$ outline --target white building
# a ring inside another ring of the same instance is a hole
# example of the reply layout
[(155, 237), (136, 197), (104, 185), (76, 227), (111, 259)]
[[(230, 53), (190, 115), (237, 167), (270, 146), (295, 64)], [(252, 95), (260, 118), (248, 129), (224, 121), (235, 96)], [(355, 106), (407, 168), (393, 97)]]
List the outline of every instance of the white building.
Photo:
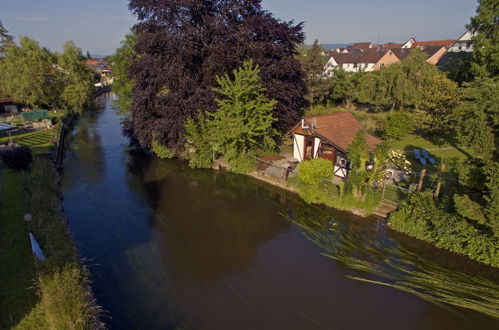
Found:
[(473, 51), (472, 38), (475, 34), (468, 30), (448, 49), (448, 52), (471, 52)]

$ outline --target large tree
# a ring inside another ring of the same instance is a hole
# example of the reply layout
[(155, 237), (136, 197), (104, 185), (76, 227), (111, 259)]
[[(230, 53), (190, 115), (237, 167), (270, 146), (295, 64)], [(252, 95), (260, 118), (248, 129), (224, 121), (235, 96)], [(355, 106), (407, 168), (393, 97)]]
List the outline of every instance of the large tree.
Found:
[(473, 66), (473, 70), (476, 75), (483, 76), (493, 76), (499, 74), (499, 2), (496, 0), (478, 0), (479, 5), (476, 11), (476, 16), (472, 17), (469, 25), (467, 26), (476, 34), (473, 38), (474, 52), (473, 57), (474, 61)]
[(93, 88), (93, 72), (82, 61), (83, 56), (81, 49), (76, 46), (73, 41), (67, 41), (63, 47), (64, 52), (58, 55), (58, 65), (63, 74), (60, 76), (64, 87), (60, 99), (59, 106), (67, 112), (81, 113), (85, 107), (91, 103)]
[(42, 47), (35, 41), (27, 37), (21, 37), (19, 46), (14, 44), (7, 46), (2, 60), (0, 63), (0, 74), (2, 77), (0, 84), (2, 90), (16, 101), (22, 103), (35, 107), (47, 106), (50, 107), (57, 107), (59, 101), (58, 99), (63, 87), (61, 82), (62, 70), (57, 70), (54, 65), (57, 63), (57, 57), (47, 49)]
[(305, 97), (309, 106), (313, 106), (319, 103), (323, 103), (327, 96), (327, 84), (324, 78), (324, 68), (328, 60), (323, 47), (319, 43), (316, 39), (314, 43), (309, 49), (304, 47), (300, 50), (298, 58), (304, 71), (307, 90), (307, 93)]
[(3, 26), (2, 22), (0, 20), (0, 58), (8, 45), (12, 45), (14, 41), (14, 38), (9, 34), (7, 29)]
[(184, 149), (184, 126), (186, 119), (195, 117), (196, 110), (216, 111), (215, 95), (216, 77), (221, 76), (240, 66), (245, 60), (252, 59), (261, 69), (261, 78), (268, 98), (278, 101), (273, 113), (276, 119), (276, 128), (283, 130), (298, 121), (305, 91), (300, 63), (295, 59), (296, 45), (302, 43), (304, 38), (301, 24), (296, 25), (291, 22), (283, 22), (275, 18), (268, 12), (262, 9), (261, 0), (171, 0), (167, 1), (131, 0), (130, 8), (140, 21), (134, 28), (138, 38), (135, 50), (139, 56), (130, 69), (135, 82), (131, 121), (133, 132), (142, 146), (151, 146), (152, 137), (173, 151)]
[(134, 50), (137, 40), (136, 34), (132, 32), (126, 35), (125, 40), (121, 42), (121, 46), (116, 50), (115, 54), (111, 57), (110, 62), (113, 72), (113, 82), (112, 89), (118, 96), (115, 102), (121, 113), (129, 116), (133, 100), (133, 95), (132, 91), (134, 82), (133, 78), (130, 76), (129, 71), (133, 61), (137, 59), (137, 55)]

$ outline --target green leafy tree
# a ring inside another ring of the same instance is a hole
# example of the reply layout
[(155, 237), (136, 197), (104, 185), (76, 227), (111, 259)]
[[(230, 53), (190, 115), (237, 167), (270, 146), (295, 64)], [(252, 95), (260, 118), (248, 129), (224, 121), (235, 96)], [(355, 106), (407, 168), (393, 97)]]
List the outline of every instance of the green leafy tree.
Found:
[(324, 52), (324, 48), (319, 44), (318, 40), (315, 40), (313, 45), (309, 49), (302, 48), (298, 57), (298, 58), (305, 74), (305, 78), (307, 89), (307, 93), (305, 97), (311, 107), (325, 101), (327, 97), (327, 84), (324, 78), (324, 68), (328, 60), (328, 59)]
[(126, 35), (125, 40), (121, 42), (121, 46), (116, 51), (110, 60), (111, 67), (113, 68), (113, 82), (112, 89), (118, 96), (115, 102), (117, 106), (122, 114), (129, 115), (132, 106), (133, 96), (132, 90), (133, 90), (134, 81), (130, 75), (129, 70), (134, 60), (138, 58), (134, 48), (137, 41), (136, 33), (132, 32)]
[(497, 0), (479, 0), (475, 16), (471, 18), (471, 22), (467, 27), (476, 34), (472, 39), (474, 49), (472, 69), (477, 76), (495, 76), (499, 74), (499, 4)]
[(334, 102), (340, 102), (344, 104), (348, 108), (352, 107), (354, 101), (357, 97), (360, 73), (350, 73), (340, 68), (335, 70), (330, 79), (329, 77), (330, 93), (330, 99)]
[(89, 51), (87, 50), (86, 54), (86, 58), (89, 59), (93, 58), (92, 57)]
[(14, 43), (14, 38), (9, 34), (8, 30), (4, 27), (2, 22), (0, 20), (0, 56), (1, 58), (3, 54), (6, 49), (7, 46), (15, 44)]
[(364, 130), (359, 130), (357, 133), (355, 138), (350, 145), (347, 154), (349, 161), (350, 159), (352, 171), (357, 172), (363, 172), (367, 169), (365, 167), (366, 163), (369, 159), (368, 145), (366, 140), (365, 135), (366, 134)]
[(388, 139), (393, 140), (398, 140), (402, 138), (406, 135), (414, 131), (414, 125), (413, 120), (411, 114), (406, 111), (394, 111), (389, 113), (387, 117), (386, 125), (385, 130), (385, 135)]
[(443, 74), (437, 74), (430, 77), (424, 83), (421, 90), (421, 99), (419, 104), (418, 121), (420, 127), (430, 133), (448, 133), (452, 130), (453, 124), (453, 115), (454, 109), (461, 103), (461, 94), (456, 83), (449, 79)]
[(276, 147), (275, 138), (278, 132), (271, 126), (275, 121), (272, 112), (276, 102), (272, 100), (268, 100), (264, 93), (265, 91), (260, 82), (260, 69), (250, 61), (245, 61), (242, 67), (233, 71), (233, 79), (228, 74), (216, 78), (220, 87), (213, 90), (222, 96), (215, 100), (218, 106), (218, 111), (214, 113), (199, 114), (198, 119), (201, 124), (194, 124), (193, 120), (188, 120), (185, 126), (190, 147), (196, 151), (189, 153), (192, 166), (205, 165), (206, 163), (196, 155), (197, 151), (206, 150), (201, 153), (205, 156), (212, 153), (223, 154), (230, 162), (239, 160), (247, 162), (241, 155), (250, 155), (256, 151), (272, 149)]
[(63, 53), (58, 55), (58, 65), (62, 73), (62, 79), (64, 88), (60, 98), (60, 108), (64, 109), (66, 112), (81, 113), (85, 107), (91, 103), (93, 88), (93, 72), (80, 60), (83, 58), (81, 49), (76, 46), (73, 41), (67, 41), (63, 47)]
[(499, 108), (499, 80), (488, 78), (479, 78), (473, 82), (465, 85), (464, 94), (464, 101), (456, 109), (454, 113), (457, 122), (455, 127), (458, 139), (463, 145), (472, 147), (476, 155), (483, 159), (489, 159), (493, 158), (498, 144)]
[(46, 106), (54, 108), (59, 104), (59, 95), (63, 92), (62, 78), (62, 70), (58, 70), (56, 66), (57, 62), (57, 57), (47, 49), (43, 48), (35, 41), (27, 37), (21, 37), (19, 46), (14, 44), (6, 46), (3, 59), (0, 63), (0, 73), (2, 77), (0, 81), (1, 89), (16, 101), (22, 103), (35, 107), (39, 107)]

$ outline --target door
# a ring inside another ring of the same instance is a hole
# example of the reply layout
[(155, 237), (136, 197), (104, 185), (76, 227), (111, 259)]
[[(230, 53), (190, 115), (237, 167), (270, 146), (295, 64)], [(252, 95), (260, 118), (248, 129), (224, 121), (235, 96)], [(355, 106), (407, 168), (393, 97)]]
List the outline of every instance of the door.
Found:
[(320, 146), (318, 154), (318, 157), (321, 158), (327, 159), (333, 162), (334, 164), (335, 160), (335, 149), (331, 147), (325, 146)]
[(315, 137), (313, 136), (305, 136), (304, 139), (304, 160), (308, 160), (313, 158), (314, 154), (314, 143)]

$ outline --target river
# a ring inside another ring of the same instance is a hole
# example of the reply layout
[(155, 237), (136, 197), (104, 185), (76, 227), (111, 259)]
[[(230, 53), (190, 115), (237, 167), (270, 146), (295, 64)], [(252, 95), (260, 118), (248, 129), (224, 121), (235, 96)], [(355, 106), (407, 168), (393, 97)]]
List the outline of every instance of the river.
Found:
[[(384, 224), (373, 219), (363, 219), (344, 213), (307, 205), (294, 195), (244, 176), (209, 170), (191, 170), (181, 161), (160, 160), (129, 148), (128, 141), (121, 133), (120, 119), (112, 105), (113, 95), (100, 97), (101, 108), (82, 114), (70, 136), (62, 180), (64, 208), (75, 241), (91, 272), (96, 301), (105, 310), (102, 320), (112, 329), (436, 329), (493, 329), (499, 326), (496, 320), (474, 311), (434, 304), (409, 293), (389, 287), (351, 279), (345, 276), (366, 276), (363, 271), (352, 269), (340, 261), (323, 256), (321, 248), (305, 237), (298, 221), (306, 221), (310, 217), (330, 217), (344, 232), (356, 233), (350, 246), (360, 250), (352, 254), (369, 254), (370, 249), (362, 249), (366, 240), (397, 250), (400, 246), (447, 264), (450, 269), (461, 266), (462, 258), (454, 257), (418, 243), (389, 234)], [(480, 266), (472, 266), (471, 272), (480, 273)]]

